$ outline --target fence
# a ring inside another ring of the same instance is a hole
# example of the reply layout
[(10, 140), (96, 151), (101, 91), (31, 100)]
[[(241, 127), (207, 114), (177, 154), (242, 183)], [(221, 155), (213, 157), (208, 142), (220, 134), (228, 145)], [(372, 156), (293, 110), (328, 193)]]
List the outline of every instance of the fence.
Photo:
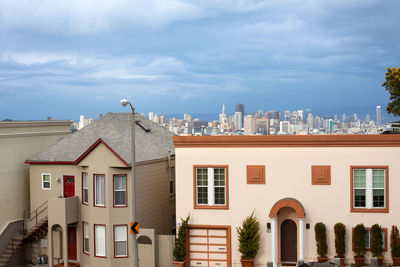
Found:
[(141, 229), (141, 232), (138, 236), (138, 249), (139, 263), (139, 267), (171, 267), (173, 258), (172, 257), (173, 248), (174, 244), (174, 235), (155, 235), (154, 229)]

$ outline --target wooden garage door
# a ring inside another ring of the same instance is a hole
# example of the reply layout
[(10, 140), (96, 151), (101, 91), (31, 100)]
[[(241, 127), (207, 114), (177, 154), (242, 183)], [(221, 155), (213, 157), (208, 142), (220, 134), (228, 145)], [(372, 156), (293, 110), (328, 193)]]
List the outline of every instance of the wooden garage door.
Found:
[(219, 227), (217, 228), (213, 227), (207, 228), (189, 228), (189, 251), (190, 249), (189, 257), (190, 267), (204, 266), (211, 267), (230, 267), (230, 227)]

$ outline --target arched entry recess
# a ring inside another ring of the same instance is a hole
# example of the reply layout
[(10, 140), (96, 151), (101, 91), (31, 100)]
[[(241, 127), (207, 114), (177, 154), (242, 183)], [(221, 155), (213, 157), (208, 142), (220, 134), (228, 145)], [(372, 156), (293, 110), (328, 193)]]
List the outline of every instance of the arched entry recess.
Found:
[(278, 226), (279, 228), (278, 221), (279, 211), (286, 208), (289, 208), (294, 211), (296, 217), (298, 222), (298, 247), (299, 245), (298, 252), (298, 261), (304, 261), (304, 222), (305, 214), (304, 209), (301, 203), (297, 200), (293, 198), (285, 198), (276, 202), (273, 206), (270, 211), (269, 217), (271, 218), (271, 258), (274, 267), (276, 267), (278, 262)]

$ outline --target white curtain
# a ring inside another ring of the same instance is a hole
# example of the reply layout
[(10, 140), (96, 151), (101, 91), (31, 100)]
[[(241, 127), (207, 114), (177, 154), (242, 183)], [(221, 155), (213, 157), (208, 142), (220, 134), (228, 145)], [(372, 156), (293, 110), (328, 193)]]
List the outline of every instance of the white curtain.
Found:
[(124, 175), (116, 175), (118, 176), (114, 176), (114, 197), (115, 205), (126, 205), (126, 176)]
[(104, 175), (96, 175), (95, 178), (95, 190), (96, 188), (95, 197), (96, 205), (100, 205), (103, 206), (105, 202), (104, 201), (104, 184), (105, 180), (104, 179)]
[(106, 252), (105, 241), (106, 243), (105, 236), (105, 226), (100, 225), (96, 225), (95, 228), (95, 238), (96, 256), (106, 256)]

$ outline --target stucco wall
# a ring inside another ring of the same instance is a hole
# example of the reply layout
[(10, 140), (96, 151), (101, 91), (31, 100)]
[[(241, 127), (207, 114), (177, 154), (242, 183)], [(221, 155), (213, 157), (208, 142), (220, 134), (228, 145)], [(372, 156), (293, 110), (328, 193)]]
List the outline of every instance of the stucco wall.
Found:
[(24, 211), (29, 212), (29, 167), (24, 161), (55, 143), (65, 136), (70, 133), (70, 129), (71, 121), (35, 121), (31, 122), (0, 122), (0, 185), (0, 215), (0, 234), (8, 223), (15, 220), (22, 219)]
[[(391, 225), (396, 224), (400, 221), (400, 203), (397, 196), (397, 190), (400, 186), (400, 182), (398, 178), (400, 174), (400, 148), (386, 147), (380, 147), (370, 148), (366, 147), (294, 148), (176, 148), (176, 203), (177, 219), (186, 217), (190, 212), (191, 218), (190, 223), (200, 225), (232, 225), (232, 266), (239, 266), (240, 255), (237, 249), (237, 238), (236, 227), (240, 226), (244, 218), (254, 210), (261, 227), (261, 247), (255, 262), (262, 265), (271, 260), (271, 234), (266, 232), (266, 224), (270, 222), (269, 213), (274, 203), (283, 198), (289, 197), (297, 199), (304, 207), (306, 215), (304, 222), (311, 225), (310, 229), (304, 229), (305, 261), (311, 261), (316, 259), (316, 250), (314, 234), (314, 224), (321, 221), (327, 225), (328, 235), (328, 255), (331, 259), (335, 254), (333, 225), (338, 222), (343, 222), (346, 226), (346, 259), (352, 260), (353, 256), (351, 242), (351, 228), (362, 222), (367, 228), (376, 222), (388, 229), (389, 235)], [(350, 165), (389, 165), (389, 213), (350, 213), (350, 169)], [(193, 190), (193, 165), (229, 165), (229, 210), (194, 209)], [(331, 165), (331, 185), (311, 185), (311, 165)], [(246, 184), (246, 165), (265, 165), (266, 175), (266, 184)], [(291, 213), (283, 210), (278, 218), (278, 223), (282, 222), (285, 216), (291, 217)], [(391, 259), (390, 250), (384, 253), (386, 261)], [(366, 257), (371, 257), (369, 251)]]

